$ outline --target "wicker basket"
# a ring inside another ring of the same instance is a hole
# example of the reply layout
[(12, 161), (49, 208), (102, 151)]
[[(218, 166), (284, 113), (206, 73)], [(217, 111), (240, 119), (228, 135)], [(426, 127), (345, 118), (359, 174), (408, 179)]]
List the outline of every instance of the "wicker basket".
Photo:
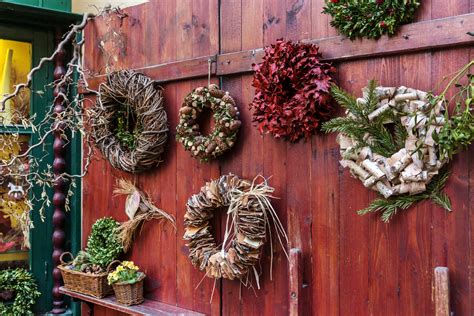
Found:
[(141, 304), (144, 300), (143, 295), (143, 286), (145, 275), (143, 274), (136, 283), (131, 284), (123, 283), (116, 283), (112, 285), (114, 290), (117, 302), (120, 304), (128, 306)]
[(99, 274), (94, 274), (71, 270), (65, 267), (71, 262), (63, 262), (63, 255), (73, 255), (68, 252), (64, 252), (60, 258), (61, 264), (57, 267), (61, 272), (64, 283), (64, 287), (69, 290), (99, 298), (105, 297), (113, 293), (112, 287), (108, 284), (107, 277), (113, 265), (121, 262), (115, 261), (108, 265), (107, 271)]

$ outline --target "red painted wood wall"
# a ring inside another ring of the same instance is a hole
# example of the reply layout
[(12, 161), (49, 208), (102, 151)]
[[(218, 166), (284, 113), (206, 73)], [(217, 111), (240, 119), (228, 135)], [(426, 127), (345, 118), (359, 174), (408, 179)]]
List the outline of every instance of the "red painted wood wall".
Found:
[[(230, 153), (209, 164), (203, 164), (191, 158), (174, 139), (178, 110), (185, 95), (194, 88), (208, 83), (205, 78), (173, 82), (165, 85), (166, 108), (170, 124), (170, 135), (164, 161), (157, 169), (133, 177), (113, 169), (99, 157), (94, 160), (84, 181), (83, 198), (83, 227), (84, 243), (94, 221), (103, 216), (112, 216), (120, 221), (126, 219), (123, 209), (124, 199), (112, 195), (115, 180), (120, 177), (134, 179), (140, 188), (150, 193), (158, 206), (173, 214), (177, 220), (177, 230), (151, 222), (145, 225), (129, 256), (148, 273), (147, 291), (157, 300), (213, 315), (286, 315), (288, 308), (288, 264), (281, 251), (277, 249), (272, 282), (269, 277), (269, 248), (262, 261), (262, 289), (256, 292), (240, 287), (239, 283), (225, 280), (218, 283), (211, 303), (213, 280), (207, 278), (198, 286), (204, 275), (189, 263), (183, 237), (183, 218), (186, 200), (208, 180), (230, 172), (250, 179), (259, 174), (269, 177), (279, 199), (274, 204), (289, 233), (291, 247), (303, 248), (303, 297), (304, 315), (432, 315), (434, 310), (432, 298), (433, 269), (437, 266), (448, 266), (451, 274), (452, 306), (455, 315), (474, 315), (474, 216), (470, 212), (474, 202), (473, 148), (458, 155), (452, 165), (452, 174), (446, 189), (452, 200), (454, 212), (448, 214), (429, 202), (421, 203), (393, 220), (388, 226), (374, 216), (359, 217), (355, 211), (364, 208), (375, 196), (338, 165), (339, 155), (334, 135), (315, 135), (310, 141), (292, 144), (259, 134), (252, 124), (247, 105), (252, 99), (251, 74), (222, 77), (222, 85), (236, 100), (240, 108), (243, 124), (237, 145)], [(263, 47), (282, 37), (295, 40), (322, 38), (338, 34), (330, 25), (328, 16), (321, 14), (324, 0), (152, 0), (142, 5), (126, 9), (129, 15), (122, 28), (126, 41), (117, 67), (137, 68), (201, 56)], [(374, 78), (384, 85), (403, 85), (429, 91), (446, 74), (450, 74), (473, 58), (474, 50), (464, 47), (337, 63), (339, 84), (357, 95), (370, 78)], [(467, 0), (424, 0), (417, 16), (417, 21), (460, 15), (474, 11), (474, 2)], [(106, 29), (105, 23), (96, 23), (87, 28), (86, 64), (92, 70), (99, 71), (105, 62), (97, 46)], [(116, 315), (97, 306), (95, 315)]]

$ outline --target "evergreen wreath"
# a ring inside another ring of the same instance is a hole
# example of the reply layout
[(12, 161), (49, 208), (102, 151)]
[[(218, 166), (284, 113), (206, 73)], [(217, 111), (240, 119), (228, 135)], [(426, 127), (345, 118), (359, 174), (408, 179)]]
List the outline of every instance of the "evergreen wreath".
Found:
[(0, 315), (33, 315), (31, 308), (35, 303), (41, 294), (38, 290), (38, 287), (32, 274), (26, 270), (21, 268), (15, 269), (8, 269), (0, 271), (0, 291), (7, 291), (11, 292), (14, 298), (12, 304), (0, 301)]
[(330, 96), (330, 87), (333, 82), (333, 76), (336, 70), (331, 64), (320, 62), (319, 48), (314, 44), (292, 42), (279, 39), (276, 43), (266, 48), (262, 64), (252, 66), (255, 72), (252, 84), (255, 89), (255, 95), (250, 107), (253, 111), (253, 119), (261, 133), (268, 132), (272, 134), (277, 138), (284, 138), (292, 142), (296, 142), (301, 138), (308, 139), (319, 126), (321, 121), (328, 120), (333, 111), (333, 105)]
[[(444, 114), (445, 110), (444, 100), (440, 100), (422, 91), (404, 87), (377, 87), (375, 81), (370, 81), (369, 86), (364, 89), (364, 97), (357, 99), (337, 87), (332, 88), (333, 97), (346, 109), (346, 116), (333, 119), (323, 125), (323, 130), (330, 132), (339, 132), (337, 140), (339, 144), (342, 157), (340, 164), (349, 169), (352, 175), (362, 181), (365, 187), (373, 189), (382, 195), (385, 199), (411, 201), (429, 198), (449, 211), (450, 205), (448, 197), (441, 191), (447, 178), (445, 171), (439, 171), (447, 163), (447, 159), (439, 157), (439, 150), (434, 135), (441, 131), (446, 122)], [(394, 213), (384, 213), (382, 217), (387, 222)]]
[(108, 74), (106, 82), (100, 85), (96, 103), (94, 107), (89, 111), (91, 130), (91, 135), (100, 151), (113, 167), (131, 173), (139, 173), (156, 166), (161, 162), (161, 155), (163, 154), (167, 138), (168, 126), (167, 117), (163, 104), (162, 89), (157, 86), (156, 82), (143, 74), (127, 70), (122, 70)]
[[(217, 85), (212, 84), (207, 87), (201, 87), (194, 89), (191, 93), (187, 95), (179, 112), (179, 123), (176, 128), (176, 139), (184, 145), (185, 150), (190, 151), (192, 156), (202, 161), (208, 161), (221, 155), (234, 146), (241, 123), (239, 119), (239, 112), (233, 99), (228, 92), (219, 89)], [(207, 137), (201, 134), (197, 118), (204, 108), (208, 108), (212, 111), (215, 124), (213, 131)]]
[(123, 246), (118, 234), (118, 230), (120, 225), (117, 221), (109, 217), (105, 217), (97, 220), (92, 227), (91, 234), (88, 236), (86, 252), (88, 253), (89, 260), (91, 264), (99, 266), (103, 269), (107, 267), (112, 261), (116, 260), (123, 251)]
[[(285, 253), (286, 251), (284, 242), (288, 243), (288, 238), (278, 217), (270, 202), (274, 189), (266, 184), (266, 180), (257, 184), (258, 176), (253, 181), (241, 180), (236, 175), (229, 174), (207, 183), (201, 189), (199, 193), (192, 196), (187, 203), (187, 210), (184, 217), (185, 232), (184, 239), (188, 241), (189, 257), (193, 265), (206, 273), (208, 277), (215, 278), (240, 279), (245, 285), (250, 286), (248, 276), (254, 275), (259, 286), (258, 275), (255, 266), (260, 259), (262, 249), (267, 237), (267, 229), (273, 229)], [(212, 232), (210, 221), (216, 211), (220, 211), (225, 208), (227, 215), (226, 228), (222, 245), (218, 246)]]
[(323, 9), (323, 13), (328, 14), (332, 16), (331, 26), (335, 27), (344, 35), (348, 37), (352, 40), (358, 37), (364, 37), (376, 39), (385, 34), (393, 35), (399, 26), (413, 21), (416, 10), (420, 6), (420, 1), (416, 0), (363, 0), (359, 1), (347, 0), (326, 0), (326, 5)]

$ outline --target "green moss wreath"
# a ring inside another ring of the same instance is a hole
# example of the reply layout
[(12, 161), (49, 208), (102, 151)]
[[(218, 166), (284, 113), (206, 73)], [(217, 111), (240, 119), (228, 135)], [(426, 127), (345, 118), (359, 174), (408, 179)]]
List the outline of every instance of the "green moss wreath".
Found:
[(416, 0), (362, 0), (358, 1), (346, 0), (326, 0), (326, 5), (323, 10), (323, 13), (328, 14), (332, 16), (331, 26), (336, 27), (342, 34), (347, 36), (352, 40), (358, 37), (364, 37), (377, 39), (384, 34), (393, 35), (399, 26), (413, 21), (416, 9), (420, 6), (420, 1)]
[(41, 295), (31, 273), (24, 269), (19, 268), (17, 269), (7, 269), (0, 272), (0, 290), (7, 291), (12, 291), (14, 294), (14, 299), (13, 304), (4, 305), (4, 302), (0, 301), (0, 315), (33, 315), (31, 308), (35, 303), (37, 298)]
[[(179, 123), (176, 128), (176, 139), (184, 145), (186, 151), (190, 151), (192, 156), (202, 161), (207, 161), (221, 155), (235, 144), (238, 132), (241, 125), (239, 118), (239, 112), (232, 97), (228, 93), (220, 90), (216, 84), (212, 84), (207, 87), (201, 87), (197, 88), (187, 95), (179, 112)], [(199, 130), (199, 126), (196, 120), (198, 116), (205, 108), (211, 108), (215, 124), (214, 130), (207, 136), (203, 136)]]
[(98, 220), (93, 224), (91, 233), (88, 238), (86, 251), (90, 256), (90, 262), (99, 266), (105, 268), (123, 252), (123, 247), (120, 239), (118, 235), (118, 231), (119, 223), (110, 217), (106, 217)]

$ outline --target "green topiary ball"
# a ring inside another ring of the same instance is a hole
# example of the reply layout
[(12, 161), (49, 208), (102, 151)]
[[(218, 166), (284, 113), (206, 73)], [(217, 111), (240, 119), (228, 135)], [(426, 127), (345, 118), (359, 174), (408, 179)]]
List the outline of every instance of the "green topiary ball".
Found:
[(122, 244), (118, 236), (117, 230), (119, 226), (119, 223), (110, 217), (106, 217), (98, 220), (93, 224), (91, 233), (88, 238), (86, 251), (90, 254), (90, 263), (98, 265), (105, 269), (112, 261), (116, 260), (123, 251)]
[(14, 292), (14, 299), (13, 304), (5, 304), (0, 301), (0, 315), (33, 315), (31, 308), (35, 303), (37, 298), (41, 295), (32, 274), (24, 269), (19, 268), (15, 269), (8, 269), (0, 271), (0, 290), (10, 291)]

